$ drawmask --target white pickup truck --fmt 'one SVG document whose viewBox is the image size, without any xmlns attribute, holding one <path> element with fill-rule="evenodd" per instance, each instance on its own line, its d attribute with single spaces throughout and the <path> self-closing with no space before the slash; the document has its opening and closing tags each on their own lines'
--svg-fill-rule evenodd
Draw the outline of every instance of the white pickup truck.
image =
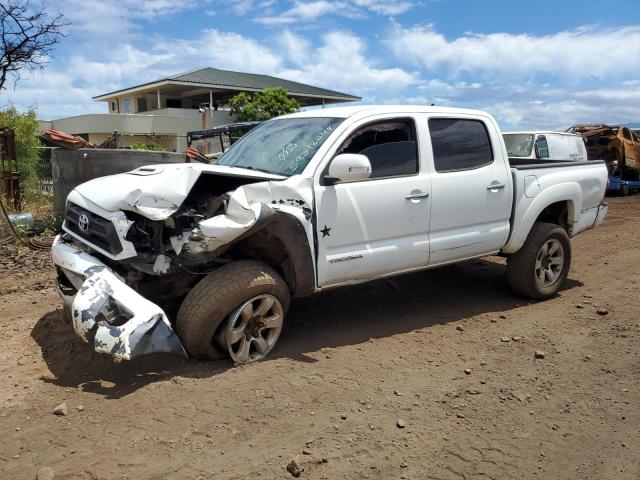
<svg viewBox="0 0 640 480">
<path fill-rule="evenodd" d="M 302 112 L 273 119 L 250 131 L 214 164 L 191 163 L 142 167 L 128 173 L 95 179 L 77 187 L 68 197 L 62 235 L 56 239 L 51 251 L 66 312 L 77 334 L 99 351 L 123 360 L 153 352 L 172 352 L 205 359 L 227 354 L 238 364 L 261 360 L 276 345 L 291 298 L 306 296 L 322 290 L 489 255 L 507 256 L 507 278 L 514 292 L 537 300 L 554 296 L 567 276 L 571 259 L 570 237 L 601 222 L 608 211 L 603 199 L 608 174 L 603 162 L 552 162 L 511 165 L 499 127 L 491 116 L 481 111 L 417 106 L 358 106 Z"/>
<path fill-rule="evenodd" d="M 548 131 L 520 131 L 518 132 L 504 132 L 503 136 L 508 154 L 510 158 L 514 158 L 533 161 L 538 160 L 543 161 L 588 161 L 586 145 L 582 135 L 572 133 Z"/>
</svg>

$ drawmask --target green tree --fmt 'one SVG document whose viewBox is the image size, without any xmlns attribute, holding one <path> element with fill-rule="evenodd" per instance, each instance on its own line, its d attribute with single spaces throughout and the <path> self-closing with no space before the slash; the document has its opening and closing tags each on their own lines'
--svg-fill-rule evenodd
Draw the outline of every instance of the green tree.
<svg viewBox="0 0 640 480">
<path fill-rule="evenodd" d="M 245 92 L 241 92 L 233 97 L 230 102 L 231 112 L 236 115 L 239 121 L 264 121 L 277 116 L 297 112 L 300 106 L 296 100 L 287 96 L 286 90 L 282 88 L 268 88 L 263 91 L 255 94 L 249 94 Z"/>
<path fill-rule="evenodd" d="M 37 170 L 40 159 L 40 151 L 41 143 L 39 138 L 40 130 L 39 125 L 36 119 L 36 112 L 34 108 L 30 108 L 27 112 L 23 114 L 19 113 L 14 105 L 10 105 L 3 110 L 0 110 L 0 128 L 10 128 L 14 130 L 15 134 L 16 152 L 18 169 L 21 175 L 22 181 L 28 184 L 33 183 L 37 181 Z"/>
</svg>

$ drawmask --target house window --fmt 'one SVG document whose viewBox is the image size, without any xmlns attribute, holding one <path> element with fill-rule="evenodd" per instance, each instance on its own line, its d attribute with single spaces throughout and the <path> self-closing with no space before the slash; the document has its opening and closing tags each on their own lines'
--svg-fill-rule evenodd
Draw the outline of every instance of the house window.
<svg viewBox="0 0 640 480">
<path fill-rule="evenodd" d="M 493 154 L 490 139 L 484 123 L 478 120 L 442 118 L 433 118 L 428 121 L 430 133 L 436 172 L 445 172 L 474 169 L 493 163 Z"/>
<path fill-rule="evenodd" d="M 137 100 L 137 111 L 140 112 L 145 112 L 148 110 L 147 105 L 147 98 L 145 97 L 138 97 Z"/>
<path fill-rule="evenodd" d="M 116 112 L 117 110 L 117 101 L 112 101 L 111 104 L 111 110 L 112 112 Z"/>
<path fill-rule="evenodd" d="M 132 113 L 132 104 L 131 99 L 127 98 L 128 99 L 124 99 L 123 103 L 123 107 L 124 113 Z"/>
</svg>

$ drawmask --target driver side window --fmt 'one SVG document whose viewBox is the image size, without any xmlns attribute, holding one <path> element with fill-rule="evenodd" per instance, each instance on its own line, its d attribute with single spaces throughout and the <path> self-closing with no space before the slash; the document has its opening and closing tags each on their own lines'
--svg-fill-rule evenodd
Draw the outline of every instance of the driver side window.
<svg viewBox="0 0 640 480">
<path fill-rule="evenodd" d="M 418 173 L 418 159 L 417 146 L 414 122 L 410 119 L 391 119 L 365 125 L 356 130 L 342 145 L 338 150 L 337 154 L 352 153 L 365 155 L 369 159 L 372 170 L 370 178 L 379 178 L 412 175 Z"/>
</svg>

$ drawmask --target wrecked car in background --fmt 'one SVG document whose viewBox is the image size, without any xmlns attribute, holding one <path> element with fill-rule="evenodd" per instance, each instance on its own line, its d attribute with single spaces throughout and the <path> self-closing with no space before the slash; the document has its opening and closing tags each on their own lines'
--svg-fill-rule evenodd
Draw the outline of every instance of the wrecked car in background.
<svg viewBox="0 0 640 480">
<path fill-rule="evenodd" d="M 276 344 L 292 297 L 306 296 L 330 288 L 494 254 L 508 257 L 507 279 L 515 293 L 535 299 L 551 298 L 565 281 L 571 262 L 570 237 L 601 223 L 608 210 L 603 202 L 607 173 L 603 162 L 510 160 L 497 122 L 485 112 L 435 107 L 370 107 L 360 106 L 302 112 L 270 120 L 248 132 L 212 165 L 193 163 L 147 166 L 126 173 L 95 179 L 76 187 L 68 196 L 62 236 L 57 237 L 51 251 L 66 315 L 78 335 L 97 350 L 123 360 L 154 352 L 169 352 L 206 359 L 226 354 L 239 364 L 262 360 Z"/>
<path fill-rule="evenodd" d="M 605 160 L 610 174 L 623 180 L 640 180 L 640 134 L 624 126 L 615 126 L 599 124 L 588 125 L 584 124 L 571 127 L 566 131 L 582 135 L 586 142 L 589 159 L 600 160 Z"/>
</svg>

